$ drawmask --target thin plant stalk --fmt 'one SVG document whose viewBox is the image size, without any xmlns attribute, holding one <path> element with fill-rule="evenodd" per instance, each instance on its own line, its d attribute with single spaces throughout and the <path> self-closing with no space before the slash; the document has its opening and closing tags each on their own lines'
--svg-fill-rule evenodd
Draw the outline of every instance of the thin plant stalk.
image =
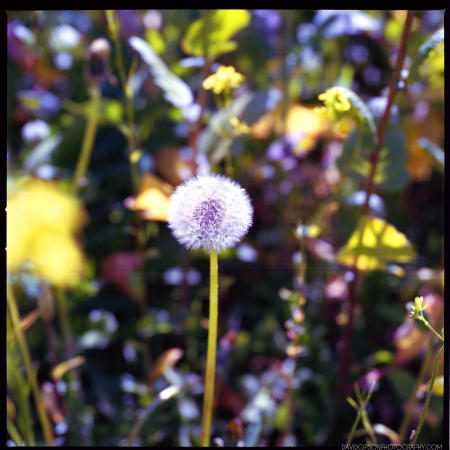
<svg viewBox="0 0 450 450">
<path fill-rule="evenodd" d="M 96 136 L 100 115 L 100 110 L 99 110 L 101 94 L 99 88 L 93 85 L 91 93 L 91 99 L 86 118 L 87 124 L 75 172 L 73 180 L 73 192 L 77 194 L 80 187 L 80 181 L 85 176 L 89 163 Z"/>
<path fill-rule="evenodd" d="M 433 341 L 434 340 L 430 339 L 426 352 L 423 358 L 421 367 L 415 385 L 408 402 L 408 408 L 407 412 L 404 417 L 402 422 L 398 433 L 399 437 L 399 444 L 403 442 L 405 439 L 408 427 L 412 418 L 415 406 L 417 402 L 417 392 L 419 388 L 422 383 L 426 373 L 431 361 L 433 349 Z M 437 324 L 440 324 L 442 319 L 443 313 L 443 308 L 437 321 Z"/>
<path fill-rule="evenodd" d="M 360 403 L 360 407 L 357 413 L 347 440 L 346 445 L 350 445 L 352 441 L 354 434 L 365 409 L 371 397 L 376 383 L 372 383 L 367 396 L 365 400 L 364 400 Z M 355 388 L 357 388 L 357 384 L 355 384 Z"/>
<path fill-rule="evenodd" d="M 8 281 L 7 284 L 7 303 L 13 328 L 24 362 L 28 378 L 33 394 L 45 441 L 47 445 L 52 446 L 54 445 L 54 439 L 49 419 L 45 411 L 37 380 L 36 372 L 32 365 L 32 362 L 25 336 L 20 326 L 20 318 L 16 300 L 13 290 Z"/>
<path fill-rule="evenodd" d="M 424 405 L 419 421 L 417 428 L 415 432 L 412 440 L 410 444 L 412 446 L 414 446 L 417 439 L 421 431 L 426 415 L 431 397 L 432 391 L 436 377 L 437 371 L 439 366 L 439 362 L 444 349 L 444 343 L 440 349 L 437 355 L 435 362 L 433 371 Z"/>
<path fill-rule="evenodd" d="M 14 443 L 18 446 L 24 446 L 24 441 L 20 435 L 20 434 L 13 422 L 11 418 L 7 415 L 7 431 L 9 434 Z"/>
<path fill-rule="evenodd" d="M 119 36 L 119 26 L 116 15 L 114 10 L 106 10 L 106 15 L 110 36 L 114 43 L 116 58 L 116 64 L 120 80 L 126 99 L 126 116 L 127 126 L 126 137 L 128 141 L 128 154 L 133 191 L 133 195 L 137 195 L 139 191 L 139 176 L 137 164 L 139 158 L 135 158 L 135 152 L 137 148 L 134 124 L 134 114 L 133 93 L 130 87 L 126 74 Z M 139 231 L 137 237 L 137 242 L 139 253 L 141 257 L 141 262 L 138 269 L 138 273 L 141 280 L 138 298 L 141 318 L 145 318 L 147 302 L 147 295 L 145 283 L 145 275 L 144 258 L 146 242 L 145 234 L 142 232 L 143 228 L 143 222 L 140 216 L 136 214 L 136 225 Z M 150 373 L 152 361 L 150 337 L 144 337 L 143 356 L 147 384 L 150 386 L 150 382 L 148 376 Z M 133 65 L 129 72 L 134 72 L 135 66 Z M 135 64 L 136 60 L 132 62 Z"/>
<path fill-rule="evenodd" d="M 216 360 L 217 325 L 218 321 L 218 261 L 217 252 L 213 250 L 210 254 L 210 302 L 209 313 L 208 336 L 207 361 L 205 377 L 205 384 L 202 421 L 201 446 L 208 447 L 210 443 L 210 439 L 213 399 L 214 395 L 215 368 Z"/>
</svg>

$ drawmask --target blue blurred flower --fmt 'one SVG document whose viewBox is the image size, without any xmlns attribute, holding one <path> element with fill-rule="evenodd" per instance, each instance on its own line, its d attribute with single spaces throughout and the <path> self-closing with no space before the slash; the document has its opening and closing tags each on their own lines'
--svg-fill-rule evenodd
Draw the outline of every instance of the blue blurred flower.
<svg viewBox="0 0 450 450">
<path fill-rule="evenodd" d="M 81 41 L 82 35 L 77 29 L 70 25 L 66 24 L 62 24 L 52 29 L 50 33 L 49 44 L 52 49 L 56 51 L 70 50 L 75 48 Z"/>
<path fill-rule="evenodd" d="M 271 32 L 276 32 L 281 28 L 282 22 L 280 14 L 275 10 L 265 9 L 257 10 L 252 10 L 253 16 L 255 19 L 256 24 L 262 28 L 266 31 Z"/>
<path fill-rule="evenodd" d="M 162 15 L 159 11 L 155 10 L 150 10 L 146 12 L 142 18 L 143 23 L 146 28 L 155 29 L 160 29 L 162 25 L 163 19 Z"/>
<path fill-rule="evenodd" d="M 297 29 L 297 39 L 300 43 L 305 44 L 309 43 L 317 31 L 317 27 L 314 24 L 310 23 L 304 23 L 306 24 L 301 24 Z"/>
<path fill-rule="evenodd" d="M 376 194 L 371 194 L 369 201 L 369 207 L 375 216 L 379 217 L 384 218 L 386 214 L 386 209 L 382 198 Z M 348 197 L 347 202 L 348 206 L 361 206 L 365 203 L 366 197 L 366 191 L 357 191 Z"/>
<path fill-rule="evenodd" d="M 359 64 L 368 62 L 369 56 L 369 51 L 367 47 L 359 43 L 355 43 L 350 45 L 345 49 L 345 53 L 349 61 L 355 63 L 359 63 Z"/>
<path fill-rule="evenodd" d="M 53 60 L 55 64 L 56 67 L 61 70 L 68 70 L 72 67 L 73 63 L 73 57 L 70 53 L 66 51 L 62 51 L 55 54 Z"/>
<path fill-rule="evenodd" d="M 49 136 L 50 132 L 50 126 L 45 122 L 41 120 L 28 121 L 23 127 L 21 131 L 22 137 L 25 141 L 29 142 L 33 142 L 41 140 Z"/>
<path fill-rule="evenodd" d="M 258 252 L 250 245 L 246 243 L 243 243 L 236 248 L 236 254 L 239 259 L 245 262 L 253 262 L 257 260 L 258 258 Z"/>
</svg>

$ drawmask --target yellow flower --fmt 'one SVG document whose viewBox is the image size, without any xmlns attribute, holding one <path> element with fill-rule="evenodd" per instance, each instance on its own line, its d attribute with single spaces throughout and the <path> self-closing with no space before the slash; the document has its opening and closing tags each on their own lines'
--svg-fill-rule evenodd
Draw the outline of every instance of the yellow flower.
<svg viewBox="0 0 450 450">
<path fill-rule="evenodd" d="M 55 285 L 64 286 L 72 286 L 79 282 L 83 271 L 84 263 L 83 255 L 74 238 L 70 235 L 59 233 L 55 233 L 50 228 L 34 238 L 31 243 L 30 256 L 34 266 L 32 270 L 39 277 Z"/>
<path fill-rule="evenodd" d="M 230 120 L 230 124 L 233 128 L 233 131 L 236 136 L 238 136 L 242 134 L 246 134 L 250 133 L 250 128 L 247 124 L 247 123 L 241 121 L 236 117 L 232 117 Z"/>
<path fill-rule="evenodd" d="M 239 86 L 244 80 L 244 76 L 235 70 L 234 66 L 225 66 L 221 65 L 215 73 L 204 80 L 202 85 L 204 89 L 208 90 L 212 89 L 215 95 L 219 94 L 225 91 L 233 89 Z"/>
<path fill-rule="evenodd" d="M 55 183 L 38 179 L 22 182 L 15 191 L 8 197 L 7 206 L 7 270 L 11 272 L 21 269 L 24 263 L 29 262 L 33 263 L 30 270 L 43 279 L 57 285 L 72 285 L 78 281 L 82 273 L 83 255 L 76 242 L 75 234 L 85 222 L 85 214 L 79 202 L 76 198 L 61 191 Z"/>
<path fill-rule="evenodd" d="M 412 317 L 421 316 L 423 311 L 426 309 L 427 305 L 423 305 L 424 299 L 421 295 L 420 297 L 415 297 L 415 302 L 411 309 L 410 316 Z"/>
<path fill-rule="evenodd" d="M 319 100 L 323 101 L 328 109 L 334 110 L 338 112 L 342 112 L 349 111 L 352 105 L 345 93 L 344 90 L 339 87 L 333 87 L 328 89 L 323 93 L 318 96 Z"/>
</svg>

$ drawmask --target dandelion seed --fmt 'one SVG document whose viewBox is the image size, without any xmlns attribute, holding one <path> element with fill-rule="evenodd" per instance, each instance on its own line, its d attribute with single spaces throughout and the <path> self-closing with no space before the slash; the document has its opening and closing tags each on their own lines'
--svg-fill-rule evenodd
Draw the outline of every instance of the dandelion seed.
<svg viewBox="0 0 450 450">
<path fill-rule="evenodd" d="M 195 178 L 191 178 L 177 188 L 171 198 L 169 206 L 168 224 L 177 240 L 186 247 L 193 250 L 201 248 L 206 251 L 221 251 L 227 248 L 235 246 L 247 232 L 252 223 L 253 209 L 249 198 L 245 190 L 238 184 L 232 180 L 221 175 L 202 175 Z"/>
</svg>

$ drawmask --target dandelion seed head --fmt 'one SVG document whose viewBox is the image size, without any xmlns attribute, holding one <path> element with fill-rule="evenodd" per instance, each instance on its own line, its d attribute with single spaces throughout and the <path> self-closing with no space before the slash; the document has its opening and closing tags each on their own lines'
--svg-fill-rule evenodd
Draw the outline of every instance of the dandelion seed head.
<svg viewBox="0 0 450 450">
<path fill-rule="evenodd" d="M 168 224 L 175 238 L 188 249 L 195 250 L 201 248 L 208 252 L 213 250 L 220 251 L 230 247 L 234 247 L 242 238 L 246 234 L 252 223 L 253 209 L 247 193 L 238 183 L 222 175 L 202 175 L 189 179 L 179 186 L 171 196 L 169 207 Z"/>
</svg>

